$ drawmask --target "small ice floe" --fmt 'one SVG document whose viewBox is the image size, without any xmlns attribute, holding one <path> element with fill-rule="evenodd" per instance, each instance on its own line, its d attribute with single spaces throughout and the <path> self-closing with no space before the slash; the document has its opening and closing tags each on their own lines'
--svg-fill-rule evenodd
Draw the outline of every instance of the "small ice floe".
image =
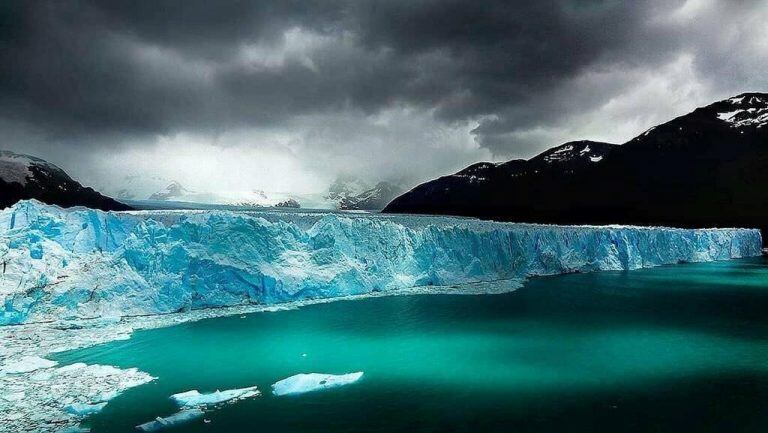
<svg viewBox="0 0 768 433">
<path fill-rule="evenodd" d="M 70 426 L 56 432 L 59 433 L 89 433 L 91 429 L 79 426 Z"/>
<path fill-rule="evenodd" d="M 299 394 L 338 387 L 351 384 L 357 381 L 363 376 L 364 372 L 357 372 L 340 375 L 324 374 L 318 373 L 298 374 L 279 381 L 272 385 L 273 394 L 277 396 Z"/>
<path fill-rule="evenodd" d="M 57 362 L 45 359 L 35 356 L 27 356 L 16 361 L 7 363 L 0 369 L 0 373 L 14 374 L 27 373 L 42 369 L 49 368 L 55 366 Z"/>
<path fill-rule="evenodd" d="M 73 415 L 77 416 L 82 417 L 96 413 L 100 412 L 106 405 L 106 402 L 103 402 L 94 404 L 78 403 L 74 403 L 69 405 L 65 407 L 65 411 Z"/>
<path fill-rule="evenodd" d="M 188 422 L 203 416 L 203 411 L 197 408 L 193 408 L 191 409 L 184 409 L 167 417 L 157 417 L 155 420 L 136 426 L 137 430 L 148 432 L 152 432 L 161 430 L 165 428 Z"/>
<path fill-rule="evenodd" d="M 210 393 L 201 393 L 196 390 L 192 390 L 181 393 L 174 394 L 170 397 L 175 403 L 181 407 L 200 407 L 209 405 L 213 405 L 225 402 L 235 401 L 260 395 L 255 385 L 251 387 L 219 391 L 220 390 Z"/>
</svg>

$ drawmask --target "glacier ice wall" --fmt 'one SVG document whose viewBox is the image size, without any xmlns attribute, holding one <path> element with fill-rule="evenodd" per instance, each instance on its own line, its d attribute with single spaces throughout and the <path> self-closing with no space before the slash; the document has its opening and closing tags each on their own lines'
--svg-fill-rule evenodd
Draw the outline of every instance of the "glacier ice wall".
<svg viewBox="0 0 768 433">
<path fill-rule="evenodd" d="M 270 304 L 306 299 L 354 295 L 419 286 L 457 284 L 573 272 L 634 269 L 672 263 L 706 261 L 755 256 L 761 253 L 760 231 L 745 229 L 718 229 L 698 230 L 628 227 L 569 227 L 498 223 L 458 218 L 289 212 L 169 211 L 111 213 L 81 208 L 65 209 L 26 200 L 0 212 L 0 325 L 64 319 L 164 313 L 211 307 L 250 304 Z"/>
</svg>

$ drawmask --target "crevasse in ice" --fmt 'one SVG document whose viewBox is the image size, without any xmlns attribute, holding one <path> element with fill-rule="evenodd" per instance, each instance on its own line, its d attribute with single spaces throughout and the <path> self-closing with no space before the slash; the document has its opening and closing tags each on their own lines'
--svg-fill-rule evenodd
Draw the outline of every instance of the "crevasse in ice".
<svg viewBox="0 0 768 433">
<path fill-rule="evenodd" d="M 0 325 L 86 317 L 104 317 L 175 312 L 190 309 L 248 304 L 270 304 L 307 299 L 355 295 L 429 285 L 449 285 L 582 271 L 634 269 L 672 263 L 717 260 L 760 255 L 761 239 L 759 230 L 741 229 L 696 230 L 610 226 L 557 226 L 495 223 L 461 218 L 307 213 L 208 211 L 104 212 L 83 208 L 63 209 L 33 201 L 22 201 L 0 213 Z"/>
</svg>

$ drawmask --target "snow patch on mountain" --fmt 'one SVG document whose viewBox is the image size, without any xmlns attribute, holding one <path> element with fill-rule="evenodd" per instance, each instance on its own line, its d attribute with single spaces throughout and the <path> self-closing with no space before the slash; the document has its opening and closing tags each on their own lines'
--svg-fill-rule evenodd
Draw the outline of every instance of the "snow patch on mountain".
<svg viewBox="0 0 768 433">
<path fill-rule="evenodd" d="M 768 124 L 768 97 L 757 95 L 741 95 L 741 96 L 728 99 L 723 103 L 729 103 L 731 109 L 727 111 L 720 111 L 716 113 L 717 118 L 730 124 L 734 128 L 738 128 L 753 127 L 760 128 Z"/>
<path fill-rule="evenodd" d="M 31 157 L 7 151 L 0 151 L 0 179 L 1 179 L 8 183 L 18 183 L 25 186 L 28 178 L 32 176 L 32 172 L 30 170 L 30 166 L 36 162 Z"/>
<path fill-rule="evenodd" d="M 180 183 L 176 181 L 172 181 L 163 189 L 154 193 L 147 198 L 150 200 L 169 200 L 183 197 L 183 196 L 192 192 L 183 187 Z"/>
</svg>

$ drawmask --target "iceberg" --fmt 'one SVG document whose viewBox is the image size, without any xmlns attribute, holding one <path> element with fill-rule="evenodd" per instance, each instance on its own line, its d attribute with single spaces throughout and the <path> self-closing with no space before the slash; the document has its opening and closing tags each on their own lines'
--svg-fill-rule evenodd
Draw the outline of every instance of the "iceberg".
<svg viewBox="0 0 768 433">
<path fill-rule="evenodd" d="M 186 392 L 174 394 L 170 397 L 176 404 L 182 407 L 203 407 L 231 401 L 254 397 L 260 395 L 256 386 L 220 391 L 218 390 L 211 393 L 201 393 L 196 390 L 191 390 Z"/>
<path fill-rule="evenodd" d="M 501 223 L 464 218 L 370 214 L 346 214 L 297 211 L 161 211 L 105 212 L 83 208 L 64 209 L 29 200 L 0 211 L 0 325 L 99 318 L 111 321 L 127 316 L 159 314 L 228 306 L 259 305 L 394 292 L 415 287 L 441 287 L 506 280 L 521 280 L 531 276 L 606 270 L 627 270 L 676 263 L 732 259 L 760 255 L 762 240 L 758 229 L 679 229 L 656 227 L 601 226 L 561 226 Z"/>
<path fill-rule="evenodd" d="M 196 408 L 191 409 L 184 409 L 174 414 L 167 417 L 157 417 L 155 420 L 136 426 L 137 430 L 148 432 L 152 432 L 157 431 L 194 420 L 203 416 L 204 412 Z"/>
<path fill-rule="evenodd" d="M 302 394 L 304 393 L 334 388 L 351 384 L 356 382 L 363 377 L 364 372 L 355 372 L 346 374 L 338 375 L 314 373 L 302 374 L 298 374 L 279 381 L 272 385 L 273 394 L 277 396 Z"/>
</svg>

